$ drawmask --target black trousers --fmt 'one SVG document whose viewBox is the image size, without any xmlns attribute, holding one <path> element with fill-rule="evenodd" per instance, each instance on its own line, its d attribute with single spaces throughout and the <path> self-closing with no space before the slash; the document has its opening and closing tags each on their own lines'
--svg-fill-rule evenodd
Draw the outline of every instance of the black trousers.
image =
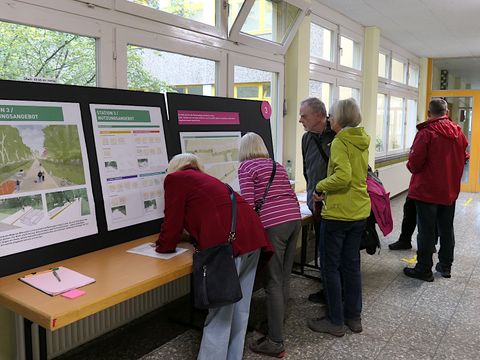
<svg viewBox="0 0 480 360">
<path fill-rule="evenodd" d="M 442 267 L 450 269 L 453 263 L 455 242 L 453 225 L 455 210 L 455 202 L 449 206 L 428 203 L 416 200 L 418 228 L 417 247 L 417 261 L 416 270 L 420 272 L 430 272 L 433 265 L 432 255 L 434 246 L 437 239 L 437 231 L 440 238 L 440 249 L 438 255 L 439 261 Z"/>
<path fill-rule="evenodd" d="M 413 234 L 417 225 L 417 213 L 416 208 L 415 201 L 407 196 L 405 202 L 403 206 L 403 215 L 401 227 L 401 233 L 399 239 L 399 241 L 407 243 L 411 243 Z"/>
</svg>

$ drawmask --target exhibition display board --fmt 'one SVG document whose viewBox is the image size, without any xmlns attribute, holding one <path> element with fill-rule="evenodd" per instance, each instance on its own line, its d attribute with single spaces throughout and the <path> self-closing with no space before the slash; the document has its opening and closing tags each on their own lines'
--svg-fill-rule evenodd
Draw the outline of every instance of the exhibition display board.
<svg viewBox="0 0 480 360">
<path fill-rule="evenodd" d="M 169 159 L 182 151 L 194 152 L 205 162 L 206 172 L 230 184 L 238 190 L 238 149 L 241 135 L 252 130 L 263 137 L 271 156 L 273 150 L 268 108 L 264 103 L 257 101 L 167 93 L 169 117 L 164 94 L 111 89 L 9 81 L 0 81 L 0 276 L 6 275 L 108 247 L 158 232 L 164 215 L 163 183 Z"/>
</svg>

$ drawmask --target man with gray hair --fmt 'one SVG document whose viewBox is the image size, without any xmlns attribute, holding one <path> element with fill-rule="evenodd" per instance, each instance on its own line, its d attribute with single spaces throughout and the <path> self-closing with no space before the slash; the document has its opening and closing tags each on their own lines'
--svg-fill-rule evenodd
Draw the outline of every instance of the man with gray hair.
<svg viewBox="0 0 480 360">
<path fill-rule="evenodd" d="M 316 242 L 319 243 L 320 224 L 319 217 L 319 212 L 315 213 L 315 205 L 313 199 L 316 184 L 327 176 L 327 167 L 330 150 L 329 145 L 336 134 L 331 130 L 327 120 L 327 114 L 325 104 L 317 98 L 311 97 L 302 101 L 300 105 L 299 116 L 299 121 L 303 126 L 306 131 L 302 137 L 303 172 L 307 185 L 307 204 L 309 208 L 315 216 L 315 221 L 314 225 Z M 320 303 L 325 303 L 323 291 L 309 295 L 309 301 Z"/>
<path fill-rule="evenodd" d="M 445 100 L 437 98 L 430 101 L 427 121 L 417 125 L 418 130 L 411 148 L 407 165 L 412 175 L 408 192 L 408 197 L 415 200 L 418 225 L 417 248 L 417 265 L 413 268 L 404 268 L 405 275 L 429 282 L 434 281 L 432 270 L 433 262 L 432 258 L 437 228 L 440 239 L 440 249 L 438 253 L 439 260 L 435 268 L 443 277 L 450 278 L 454 252 L 454 232 L 453 225 L 455 209 L 455 203 L 460 191 L 460 185 L 465 163 L 469 157 L 467 150 L 468 142 L 460 127 L 448 118 L 448 105 Z"/>
</svg>

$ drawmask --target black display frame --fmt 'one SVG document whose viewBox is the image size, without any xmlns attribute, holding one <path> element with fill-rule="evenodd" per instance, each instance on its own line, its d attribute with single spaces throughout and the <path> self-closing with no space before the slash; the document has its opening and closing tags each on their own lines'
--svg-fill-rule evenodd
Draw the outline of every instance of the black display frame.
<svg viewBox="0 0 480 360">
<path fill-rule="evenodd" d="M 77 103 L 80 107 L 95 207 L 98 233 L 91 235 L 0 257 L 0 277 L 84 254 L 157 233 L 164 219 L 153 220 L 119 229 L 108 231 L 94 136 L 94 130 L 89 104 L 97 104 L 156 107 L 161 109 L 168 159 L 181 152 L 179 132 L 240 131 L 242 135 L 250 131 L 256 132 L 263 137 L 271 157 L 273 158 L 273 145 L 271 133 L 270 121 L 262 116 L 261 101 L 169 93 L 165 94 L 117 89 L 4 80 L 0 80 L 0 99 L 5 100 Z M 240 117 L 240 124 L 234 125 L 178 125 L 177 110 L 217 111 L 238 112 Z"/>
</svg>

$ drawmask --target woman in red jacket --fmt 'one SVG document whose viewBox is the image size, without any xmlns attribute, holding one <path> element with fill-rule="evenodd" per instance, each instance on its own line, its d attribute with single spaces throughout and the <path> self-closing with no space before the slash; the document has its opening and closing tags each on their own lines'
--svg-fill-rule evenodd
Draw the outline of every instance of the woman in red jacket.
<svg viewBox="0 0 480 360">
<path fill-rule="evenodd" d="M 194 238 L 200 250 L 226 242 L 229 234 L 231 222 L 231 202 L 228 189 L 221 181 L 203 172 L 203 167 L 196 155 L 186 153 L 177 155 L 170 161 L 164 184 L 165 198 L 165 216 L 156 245 L 156 251 L 162 253 L 174 251 L 184 229 Z M 237 203 L 236 239 L 232 244 L 243 296 L 237 303 L 210 310 L 206 319 L 198 359 L 242 359 L 244 343 L 254 279 L 261 249 L 270 253 L 274 250 L 269 242 L 260 220 L 249 204 L 236 193 Z"/>
</svg>

